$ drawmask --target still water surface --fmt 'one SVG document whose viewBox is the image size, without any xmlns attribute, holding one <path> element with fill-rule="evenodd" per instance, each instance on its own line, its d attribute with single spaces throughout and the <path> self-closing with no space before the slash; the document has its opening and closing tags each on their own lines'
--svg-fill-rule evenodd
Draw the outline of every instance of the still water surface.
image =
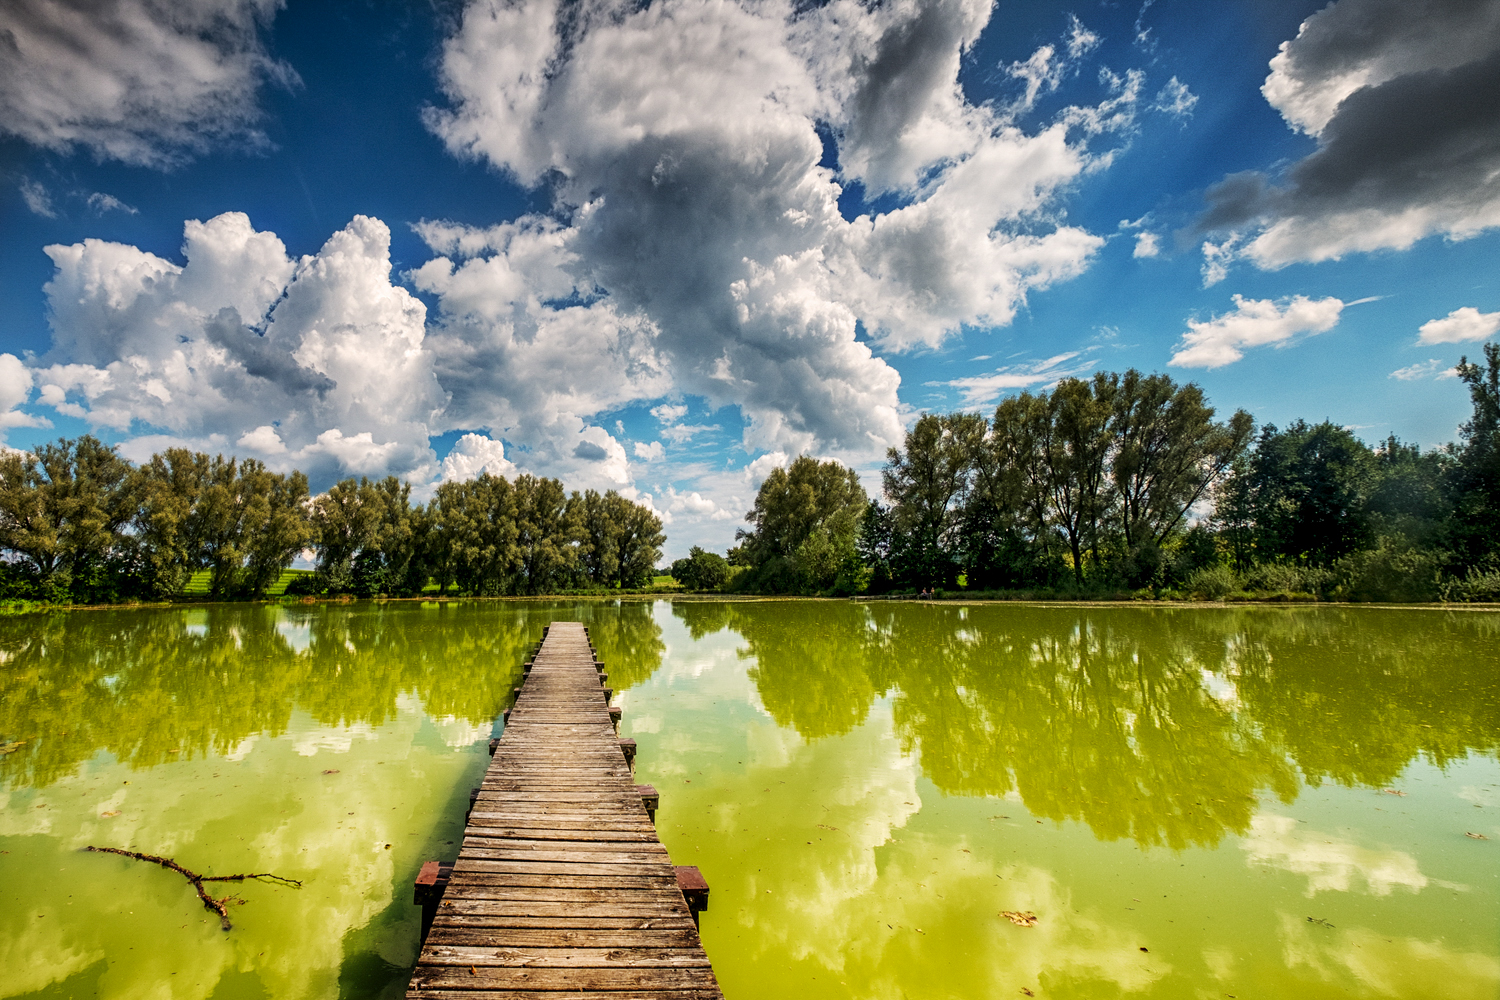
<svg viewBox="0 0 1500 1000">
<path fill-rule="evenodd" d="M 713 889 L 703 935 L 727 998 L 1214 997 L 1500 997 L 1500 614 L 1336 607 L 1215 609 L 766 601 L 739 603 L 497 602 L 87 611 L 0 620 L 0 809 L 0 998 L 398 998 L 415 955 L 419 915 L 409 887 L 422 861 L 456 855 L 464 808 L 526 649 L 553 618 L 588 623 L 639 749 L 637 777 L 662 791 L 658 828 L 676 862 L 701 866 Z M 240 899 L 226 934 L 180 876 L 129 859 L 79 852 L 88 843 L 167 855 L 203 873 L 276 872 L 305 886 L 221 885 Z M 1036 926 L 1016 926 L 1004 911 L 1035 913 Z"/>
</svg>

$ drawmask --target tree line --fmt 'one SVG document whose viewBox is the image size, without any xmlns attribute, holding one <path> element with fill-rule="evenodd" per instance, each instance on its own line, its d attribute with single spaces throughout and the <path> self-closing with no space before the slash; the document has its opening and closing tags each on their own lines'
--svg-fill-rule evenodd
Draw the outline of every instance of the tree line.
<svg viewBox="0 0 1500 1000">
<path fill-rule="evenodd" d="M 1241 590 L 1380 600 L 1500 599 L 1500 348 L 1487 343 L 1482 364 L 1463 360 L 1456 370 L 1475 407 L 1457 442 L 1425 451 L 1391 436 L 1373 448 L 1331 421 L 1260 427 L 1243 409 L 1220 421 L 1199 387 L 1132 370 L 1061 381 L 1050 391 L 1024 392 L 1000 403 L 991 417 L 973 413 L 922 415 L 886 458 L 880 498 L 868 499 L 853 469 L 804 455 L 766 479 L 728 557 L 731 589 L 784 593 L 850 593 L 932 588 L 1053 592 L 1141 591 L 1219 597 Z"/>
<path fill-rule="evenodd" d="M 636 587 L 648 584 L 665 538 L 657 515 L 613 491 L 568 492 L 559 480 L 520 475 L 511 480 L 486 474 L 464 482 L 442 482 L 428 504 L 412 503 L 410 485 L 394 477 L 346 479 L 313 497 L 303 472 L 273 473 L 260 462 L 170 448 L 137 467 L 90 435 L 0 455 L 0 598 L 84 604 L 179 597 L 195 574 L 207 570 L 209 595 L 218 599 L 262 597 L 300 553 L 311 548 L 317 556 L 316 572 L 293 581 L 288 592 L 409 596 L 435 584 L 441 593 L 491 596 L 548 593 L 571 589 Z"/>
</svg>

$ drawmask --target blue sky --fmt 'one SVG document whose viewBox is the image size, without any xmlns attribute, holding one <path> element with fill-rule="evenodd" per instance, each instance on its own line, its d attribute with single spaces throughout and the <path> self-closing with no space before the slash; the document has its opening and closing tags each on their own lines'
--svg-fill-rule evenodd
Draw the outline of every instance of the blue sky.
<svg viewBox="0 0 1500 1000">
<path fill-rule="evenodd" d="M 19 0 L 0 11 L 0 204 L 0 422 L 9 447 L 92 431 L 137 460 L 173 443 L 306 469 L 320 488 L 344 474 L 403 475 L 422 488 L 479 472 L 555 474 L 571 487 L 617 488 L 664 513 L 671 557 L 693 544 L 727 548 L 764 472 L 802 451 L 850 462 L 875 486 L 884 451 L 920 411 L 990 410 L 1002 395 L 1100 369 L 1161 371 L 1201 385 L 1222 413 L 1245 407 L 1262 423 L 1333 419 L 1374 442 L 1392 433 L 1429 447 L 1453 439 L 1469 405 L 1450 367 L 1500 329 L 1500 123 L 1500 3 L 1378 0 L 1057 4 L 960 0 L 805 6 L 675 0 L 638 4 L 185 2 Z"/>
</svg>

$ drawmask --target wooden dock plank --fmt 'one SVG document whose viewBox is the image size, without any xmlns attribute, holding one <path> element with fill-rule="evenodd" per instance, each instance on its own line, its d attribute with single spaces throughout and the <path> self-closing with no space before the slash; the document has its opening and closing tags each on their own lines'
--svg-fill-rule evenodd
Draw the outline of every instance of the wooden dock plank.
<svg viewBox="0 0 1500 1000">
<path fill-rule="evenodd" d="M 407 1000 L 570 1000 L 606 996 L 613 1000 L 723 1000 L 669 855 L 656 836 L 614 724 L 595 654 L 581 624 L 554 622 L 533 659 L 472 805 L 461 846 L 410 983 Z"/>
</svg>

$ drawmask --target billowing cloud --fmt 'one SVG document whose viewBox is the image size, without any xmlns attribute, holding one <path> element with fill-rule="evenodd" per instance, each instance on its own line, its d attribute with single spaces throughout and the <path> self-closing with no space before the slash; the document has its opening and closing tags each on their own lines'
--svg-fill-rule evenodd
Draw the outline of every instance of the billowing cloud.
<svg viewBox="0 0 1500 1000">
<path fill-rule="evenodd" d="M 711 499 L 702 496 L 696 491 L 687 491 L 680 493 L 670 486 L 667 491 L 667 509 L 675 514 L 685 514 L 701 518 L 706 517 L 714 521 L 732 519 L 737 515 L 722 509 Z"/>
<path fill-rule="evenodd" d="M 1302 22 L 1295 40 L 1283 42 L 1270 63 L 1271 70 L 1261 92 L 1293 128 L 1314 136 L 1321 134 L 1335 116 L 1340 104 L 1355 92 L 1413 73 L 1436 69 L 1452 69 L 1492 53 L 1500 36 L 1500 3 L 1487 0 L 1343 0 L 1325 7 Z"/>
<path fill-rule="evenodd" d="M 1136 243 L 1132 253 L 1133 257 L 1139 259 L 1157 257 L 1160 252 L 1158 235 L 1150 232 L 1142 232 L 1137 235 Z"/>
<path fill-rule="evenodd" d="M 429 110 L 427 124 L 458 155 L 488 161 L 528 185 L 548 184 L 560 224 L 528 217 L 515 225 L 551 240 L 556 295 L 538 295 L 527 320 L 540 332 L 565 308 L 587 315 L 603 337 L 629 339 L 652 365 L 640 368 L 640 381 L 656 387 L 655 373 L 670 373 L 672 389 L 742 410 L 746 448 L 872 455 L 900 439 L 899 375 L 855 333 L 861 321 L 874 344 L 889 350 L 939 343 L 966 323 L 1007 324 L 1029 291 L 1077 275 L 1103 241 L 1050 215 L 1058 194 L 1100 159 L 1085 144 L 1106 133 L 1128 130 L 1139 95 L 1139 76 L 1111 77 L 1099 107 L 1068 109 L 1057 122 L 1029 135 L 1000 109 L 969 103 L 957 81 L 961 60 L 991 16 L 985 0 L 870 5 L 843 0 L 813 8 L 674 0 L 648 6 L 604 3 L 581 9 L 475 0 L 442 50 L 441 78 L 450 106 Z M 429 264 L 415 274 L 420 286 L 441 295 L 445 354 L 458 359 L 507 321 L 464 306 L 456 288 L 462 269 Z M 851 183 L 896 196 L 897 208 L 848 221 L 839 213 L 838 196 Z M 465 267 L 516 271 L 515 251 L 471 241 Z M 617 362 L 594 384 L 650 399 Z M 819 123 L 832 130 L 839 168 L 823 168 Z M 1087 29 L 1075 24 L 1067 59 L 1094 47 Z M 1045 79 L 1055 50 L 1032 58 Z"/>
<path fill-rule="evenodd" d="M 1339 0 L 1308 18 L 1273 60 L 1263 91 L 1292 127 L 1318 138 L 1317 150 L 1291 167 L 1280 184 L 1258 171 L 1232 175 L 1209 190 L 1210 210 L 1199 223 L 1200 229 L 1253 228 L 1259 231 L 1240 252 L 1262 268 L 1277 268 L 1295 261 L 1317 261 L 1386 248 L 1402 249 L 1433 233 L 1461 240 L 1500 224 L 1500 120 L 1493 111 L 1500 98 L 1500 0 Z"/>
<path fill-rule="evenodd" d="M 125 433 L 140 424 L 166 432 L 164 441 L 237 447 L 278 466 L 297 465 L 318 479 L 340 473 L 428 475 L 433 463 L 427 435 L 445 401 L 424 346 L 426 311 L 421 302 L 390 282 L 389 231 L 380 221 L 358 216 L 314 254 L 293 262 L 275 234 L 256 231 L 243 213 L 227 213 L 208 221 L 185 224 L 182 265 L 123 244 L 94 240 L 45 248 L 57 269 L 47 288 L 54 348 L 34 371 L 41 402 L 62 413 Z"/>
<path fill-rule="evenodd" d="M 442 463 L 442 480 L 447 481 L 464 481 L 476 478 L 484 472 L 492 476 L 511 477 L 517 471 L 515 465 L 505 457 L 503 443 L 479 434 L 469 433 L 460 437 Z"/>
<path fill-rule="evenodd" d="M 657 347 L 657 328 L 641 313 L 622 314 L 614 302 L 574 275 L 575 252 L 569 246 L 575 232 L 543 218 L 532 217 L 486 230 L 427 221 L 415 229 L 440 255 L 409 274 L 414 286 L 438 297 L 440 314 L 428 340 L 437 376 L 450 397 L 441 422 L 450 427 L 487 427 L 528 451 L 523 467 L 559 476 L 580 487 L 616 488 L 630 482 L 624 445 L 588 420 L 600 412 L 665 394 L 673 387 L 668 368 Z"/>
<path fill-rule="evenodd" d="M 12 0 L 0 6 L 0 132 L 58 153 L 81 147 L 102 158 L 155 167 L 170 166 L 224 141 L 263 146 L 257 91 L 268 80 L 291 86 L 297 79 L 293 69 L 267 55 L 259 35 L 282 5 L 282 0 Z"/>
<path fill-rule="evenodd" d="M 660 441 L 646 442 L 636 442 L 633 447 L 634 456 L 638 459 L 649 462 L 662 460 L 665 456 L 664 447 Z"/>
<path fill-rule="evenodd" d="M 1428 321 L 1419 328 L 1419 342 L 1423 344 L 1456 343 L 1485 340 L 1500 331 L 1500 311 L 1489 313 L 1480 313 L 1475 307 L 1462 307 L 1451 312 L 1445 317 Z"/>
<path fill-rule="evenodd" d="M 1283 345 L 1299 334 L 1315 334 L 1325 332 L 1337 324 L 1345 303 L 1333 296 L 1315 300 L 1299 295 L 1279 303 L 1271 300 L 1250 300 L 1234 294 L 1234 311 L 1202 321 L 1188 320 L 1188 327 L 1169 363 L 1181 367 L 1217 368 L 1241 359 L 1245 348 L 1269 345 Z"/>
<path fill-rule="evenodd" d="M 751 488 L 758 489 L 760 484 L 774 469 L 787 467 L 792 457 L 782 450 L 765 454 L 751 462 L 745 467 L 743 474 L 745 479 Z"/>
<path fill-rule="evenodd" d="M 45 419 L 25 413 L 18 408 L 29 400 L 33 385 L 33 374 L 18 357 L 8 353 L 0 353 L 0 451 L 5 448 L 5 430 L 18 427 L 47 427 L 51 424 Z"/>
</svg>

